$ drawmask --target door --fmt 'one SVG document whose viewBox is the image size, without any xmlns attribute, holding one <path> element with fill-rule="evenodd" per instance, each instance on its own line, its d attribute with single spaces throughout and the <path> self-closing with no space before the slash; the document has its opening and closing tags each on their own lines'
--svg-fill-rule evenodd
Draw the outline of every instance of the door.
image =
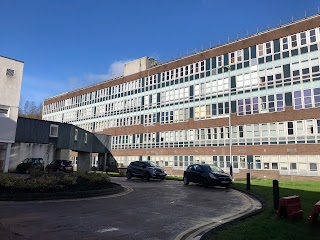
<svg viewBox="0 0 320 240">
<path fill-rule="evenodd" d="M 194 165 L 194 182 L 197 183 L 202 183 L 203 179 L 202 180 L 203 169 L 198 165 Z"/>
</svg>

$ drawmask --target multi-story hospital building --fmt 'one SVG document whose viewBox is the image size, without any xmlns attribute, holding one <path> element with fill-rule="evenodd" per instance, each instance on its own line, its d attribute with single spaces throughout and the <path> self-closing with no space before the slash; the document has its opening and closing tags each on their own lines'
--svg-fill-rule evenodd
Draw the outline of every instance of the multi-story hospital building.
<svg viewBox="0 0 320 240">
<path fill-rule="evenodd" d="M 166 168 L 170 174 L 178 175 L 191 163 L 203 163 L 214 164 L 226 170 L 232 165 L 236 176 L 242 176 L 250 170 L 253 176 L 259 177 L 306 176 L 320 176 L 320 71 L 319 66 L 320 50 L 320 16 L 317 15 L 272 29 L 226 44 L 221 45 L 175 60 L 163 64 L 147 57 L 126 64 L 123 76 L 88 87 L 56 96 L 45 100 L 44 105 L 43 119 L 47 120 L 71 123 L 87 130 L 113 135 L 112 153 L 118 163 L 126 165 L 135 160 L 150 160 Z"/>
</svg>

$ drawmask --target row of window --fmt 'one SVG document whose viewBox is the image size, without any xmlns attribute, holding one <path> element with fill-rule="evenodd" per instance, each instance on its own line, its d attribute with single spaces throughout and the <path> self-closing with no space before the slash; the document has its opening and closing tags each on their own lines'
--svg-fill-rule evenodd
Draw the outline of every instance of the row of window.
<svg viewBox="0 0 320 240">
<path fill-rule="evenodd" d="M 100 131 L 106 128 L 108 128 L 144 124 L 145 126 L 150 125 L 154 125 L 157 121 L 161 124 L 175 123 L 187 121 L 192 117 L 196 120 L 203 119 L 208 119 L 218 117 L 226 117 L 230 110 L 229 107 L 229 102 L 224 102 L 220 103 L 216 103 L 197 106 L 189 108 L 186 108 L 164 111 L 165 112 L 145 114 L 141 116 L 139 115 L 122 118 L 111 119 L 100 121 L 95 121 L 94 131 Z M 275 112 L 284 111 L 285 104 L 291 106 L 292 98 L 294 103 L 293 105 L 296 110 L 305 108 L 320 107 L 320 88 L 316 88 L 312 89 L 309 89 L 294 91 L 293 97 L 291 93 L 281 94 L 281 93 L 258 97 L 249 98 L 238 100 L 237 103 L 235 101 L 231 101 L 231 112 L 236 112 L 239 116 L 270 112 Z M 90 119 L 92 115 L 86 115 L 88 109 L 79 110 L 78 118 L 72 120 Z M 65 118 L 63 121 L 69 122 L 68 114 L 64 114 Z M 285 102 L 285 97 L 287 98 Z"/>
<path fill-rule="evenodd" d="M 71 110 L 56 114 L 50 114 L 43 117 L 48 120 L 67 122 L 72 122 L 95 118 L 132 112 L 133 111 L 140 111 L 151 108 L 157 108 L 161 106 L 173 106 L 175 109 L 177 104 L 176 98 L 181 98 L 186 100 L 178 103 L 179 106 L 191 103 L 192 101 L 196 102 L 203 99 L 207 102 L 213 102 L 217 100 L 219 96 L 209 95 L 210 91 L 211 82 L 207 82 L 188 87 L 184 87 L 168 91 L 165 93 L 150 94 L 145 96 L 133 97 L 127 100 L 119 99 L 119 101 L 102 104 L 95 106 L 84 107 L 78 110 Z M 253 114 L 263 112 L 283 111 L 283 96 L 277 93 L 277 96 L 266 96 L 242 99 L 237 102 L 238 106 L 237 111 L 238 115 Z M 295 98 L 294 104 L 296 109 L 315 107 L 319 106 L 319 100 L 318 89 L 313 90 L 303 90 L 306 97 L 309 91 L 311 96 L 305 98 L 305 103 L 302 98 L 299 105 L 298 91 L 296 91 L 294 96 Z M 294 77 L 296 82 L 283 83 L 282 79 L 277 80 L 277 85 L 267 88 L 268 92 L 272 92 L 274 88 L 285 87 L 289 84 L 295 90 L 296 86 L 290 84 L 302 84 L 307 86 L 311 83 L 320 80 L 319 66 L 312 67 L 313 71 L 317 71 L 310 82 L 310 78 L 300 77 Z M 245 90 L 247 96 L 252 90 L 252 95 L 261 94 L 263 90 L 266 91 L 265 87 L 260 86 L 260 90 L 254 94 L 254 84 L 251 78 L 251 86 L 250 83 L 250 79 L 247 80 L 243 79 L 249 82 L 248 85 L 249 90 Z M 238 87 L 237 92 L 231 92 L 231 95 L 236 94 L 238 99 L 241 97 L 241 92 Z M 217 111 L 218 115 L 228 114 L 228 109 L 222 113 Z M 216 115 L 213 104 L 212 117 Z M 245 75 L 240 75 L 235 79 L 240 79 L 241 76 L 247 78 Z M 196 115 L 195 119 L 204 118 L 197 115 Z M 162 121 L 162 123 L 172 122 L 172 120 L 168 121 Z M 210 114 L 206 114 L 206 118 L 210 118 Z M 299 71 L 300 70 L 294 70 L 293 73 Z M 270 80 L 270 76 L 268 76 L 268 83 Z M 123 126 L 117 124 L 112 126 Z M 183 117 L 181 121 L 186 121 Z M 312 101 L 310 104 L 308 98 Z M 267 101 L 271 103 L 268 106 Z M 274 101 L 276 97 L 278 101 Z M 225 103 L 217 103 L 222 105 Z"/>
<path fill-rule="evenodd" d="M 310 156 L 300 155 L 274 155 L 252 156 L 232 156 L 232 161 L 230 161 L 230 156 L 203 156 L 198 156 L 126 156 L 116 157 L 118 164 L 126 166 L 132 161 L 144 160 L 145 161 L 151 161 L 162 167 L 170 167 L 183 170 L 192 164 L 208 164 L 217 166 L 227 171 L 228 171 L 231 165 L 236 173 L 238 169 L 270 170 L 280 170 L 280 173 L 294 175 L 318 175 L 320 164 L 320 160 L 319 156 L 309 155 Z"/>
<path fill-rule="evenodd" d="M 282 122 L 243 125 L 231 127 L 232 145 L 250 145 L 273 144 L 295 144 L 316 143 L 320 143 L 320 120 L 312 119 L 304 120 Z M 117 136 L 112 136 L 112 149 L 150 148 L 190 147 L 205 146 L 226 146 L 230 145 L 230 134 L 229 127 L 215 127 L 211 128 L 193 129 L 176 131 L 160 132 L 156 132 Z"/>
<path fill-rule="evenodd" d="M 288 50 L 293 51 L 297 48 L 316 43 L 319 35 L 319 28 L 285 37 L 279 40 L 276 40 L 258 45 L 247 49 L 239 50 L 235 52 L 216 57 L 195 63 L 182 67 L 141 79 L 103 89 L 97 91 L 61 101 L 56 103 L 44 106 L 44 113 L 46 114 L 55 111 L 57 109 L 67 109 L 72 106 L 78 106 L 88 102 L 90 104 L 98 100 L 102 101 L 102 99 L 106 100 L 106 97 L 113 95 L 120 97 L 119 94 L 129 91 L 152 84 L 157 84 L 161 83 L 160 79 L 163 81 L 169 81 L 194 74 L 194 73 L 206 71 L 224 66 L 225 65 L 231 65 L 237 62 L 241 62 L 243 60 L 249 60 L 249 54 L 251 59 L 253 59 L 267 55 L 271 55 L 277 52 L 280 52 L 280 42 L 282 46 L 281 50 L 286 51 Z M 258 52 L 258 56 L 256 56 L 256 51 Z M 269 61 L 267 57 L 265 61 Z M 223 73 L 222 69 L 219 73 Z M 258 63 L 261 63 L 260 58 Z M 205 76 L 211 75 L 210 73 Z"/>
</svg>

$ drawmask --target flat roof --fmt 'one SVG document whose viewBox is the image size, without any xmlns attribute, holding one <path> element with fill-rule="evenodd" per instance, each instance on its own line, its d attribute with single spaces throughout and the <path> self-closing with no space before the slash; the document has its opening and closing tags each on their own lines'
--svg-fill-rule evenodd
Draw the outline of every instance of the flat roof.
<svg viewBox="0 0 320 240">
<path fill-rule="evenodd" d="M 1 57 L 11 60 L 23 63 L 25 62 L 15 59 L 4 56 L 0 55 L 0 57 Z"/>
</svg>

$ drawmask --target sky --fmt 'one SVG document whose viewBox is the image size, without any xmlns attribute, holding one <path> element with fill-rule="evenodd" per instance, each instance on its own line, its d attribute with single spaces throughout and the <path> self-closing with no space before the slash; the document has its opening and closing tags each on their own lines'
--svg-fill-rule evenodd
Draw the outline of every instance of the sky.
<svg viewBox="0 0 320 240">
<path fill-rule="evenodd" d="M 21 94 L 21 105 L 26 101 L 33 101 L 38 104 L 46 98 L 62 93 L 100 82 L 122 74 L 125 62 L 145 56 L 153 57 L 162 62 L 228 41 L 272 27 L 294 20 L 302 18 L 306 15 L 316 14 L 320 5 L 320 0 L 270 0 L 266 1 L 240 0 L 163 0 L 159 1 L 131 0 L 0 0 L 1 11 L 0 18 L 0 55 L 19 60 L 25 62 Z"/>
</svg>

